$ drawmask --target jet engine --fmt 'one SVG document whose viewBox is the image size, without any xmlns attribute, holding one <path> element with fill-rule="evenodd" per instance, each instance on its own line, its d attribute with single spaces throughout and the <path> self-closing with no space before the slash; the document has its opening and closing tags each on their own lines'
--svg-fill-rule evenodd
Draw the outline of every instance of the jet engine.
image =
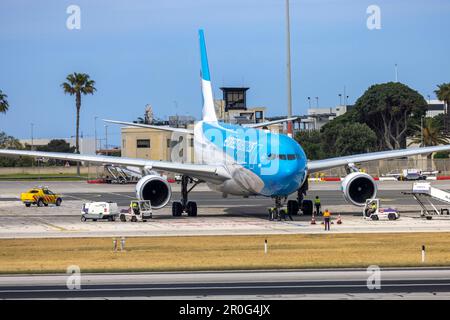
<svg viewBox="0 0 450 320">
<path fill-rule="evenodd" d="M 136 197 L 140 200 L 150 200 L 152 208 L 157 209 L 163 208 L 170 201 L 172 193 L 170 184 L 162 177 L 156 174 L 153 174 L 142 177 L 138 182 L 136 186 Z"/>
<path fill-rule="evenodd" d="M 373 178 L 369 175 L 365 173 L 361 172 L 352 172 L 346 176 L 342 182 L 342 190 L 344 194 L 344 198 L 349 202 L 357 206 L 364 206 L 367 199 L 371 199 L 376 197 L 377 191 L 377 186 Z"/>
</svg>

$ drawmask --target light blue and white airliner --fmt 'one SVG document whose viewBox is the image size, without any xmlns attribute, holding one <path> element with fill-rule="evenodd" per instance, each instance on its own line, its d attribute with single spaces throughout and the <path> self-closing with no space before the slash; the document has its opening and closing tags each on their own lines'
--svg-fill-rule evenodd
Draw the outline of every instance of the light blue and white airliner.
<svg viewBox="0 0 450 320">
<path fill-rule="evenodd" d="M 263 123 L 244 125 L 233 125 L 218 121 L 215 111 L 211 79 L 203 30 L 199 30 L 201 61 L 201 84 L 203 96 L 203 105 L 202 120 L 196 123 L 193 130 L 108 120 L 106 121 L 124 125 L 171 131 L 175 134 L 192 134 L 194 138 L 194 148 L 196 163 L 184 163 L 173 158 L 171 162 L 142 159 L 101 156 L 14 150 L 0 150 L 0 155 L 11 156 L 28 156 L 126 166 L 142 167 L 143 177 L 136 185 L 137 199 L 150 200 L 153 208 L 157 209 L 166 206 L 170 201 L 172 194 L 170 184 L 157 172 L 170 172 L 183 175 L 181 201 L 172 202 L 172 214 L 179 217 L 185 212 L 190 216 L 197 216 L 197 203 L 188 200 L 189 189 L 188 182 L 191 178 L 195 178 L 196 183 L 202 182 L 207 183 L 210 188 L 225 195 L 251 196 L 256 195 L 274 198 L 277 216 L 288 195 L 298 192 L 300 201 L 307 188 L 307 178 L 308 174 L 335 167 L 345 166 L 348 173 L 342 183 L 342 190 L 345 198 L 354 205 L 364 205 L 366 200 L 375 197 L 377 192 L 377 185 L 370 175 L 359 171 L 354 164 L 375 160 L 403 157 L 442 151 L 450 150 L 450 145 L 379 152 L 348 156 L 308 162 L 307 156 L 299 144 L 287 135 L 271 133 L 263 128 L 269 125 L 290 120 L 286 119 Z M 302 204 L 291 199 L 287 204 L 289 212 L 296 214 Z"/>
</svg>

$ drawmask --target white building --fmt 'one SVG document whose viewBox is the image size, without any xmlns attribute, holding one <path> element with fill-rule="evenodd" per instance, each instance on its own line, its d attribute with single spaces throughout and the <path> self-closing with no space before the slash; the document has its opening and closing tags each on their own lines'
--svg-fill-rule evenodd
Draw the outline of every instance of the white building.
<svg viewBox="0 0 450 320">
<path fill-rule="evenodd" d="M 20 142 L 24 145 L 26 144 L 35 146 L 44 146 L 46 145 L 52 140 L 58 139 L 63 140 L 70 144 L 71 147 L 75 147 L 76 142 L 76 138 L 51 138 L 53 139 L 45 138 L 37 138 L 33 139 L 33 141 L 30 139 L 21 139 Z M 94 155 L 96 151 L 95 140 L 94 138 L 81 138 L 80 136 L 79 140 L 80 148 L 80 153 L 83 154 L 90 154 Z"/>
</svg>

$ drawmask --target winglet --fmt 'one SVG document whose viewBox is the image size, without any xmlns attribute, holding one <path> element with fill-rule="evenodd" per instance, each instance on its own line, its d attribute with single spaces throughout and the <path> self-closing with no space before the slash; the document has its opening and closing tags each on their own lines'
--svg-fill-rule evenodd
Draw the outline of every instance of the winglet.
<svg viewBox="0 0 450 320">
<path fill-rule="evenodd" d="M 217 119 L 215 111 L 214 102 L 208 62 L 204 32 L 201 28 L 199 31 L 200 52 L 201 58 L 201 81 L 202 85 L 203 107 L 203 121 L 208 122 L 217 122 Z"/>
</svg>

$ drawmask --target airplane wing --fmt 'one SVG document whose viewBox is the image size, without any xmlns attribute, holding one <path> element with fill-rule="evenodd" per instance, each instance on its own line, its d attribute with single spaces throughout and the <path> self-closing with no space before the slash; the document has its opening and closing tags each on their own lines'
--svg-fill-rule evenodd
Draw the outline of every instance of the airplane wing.
<svg viewBox="0 0 450 320">
<path fill-rule="evenodd" d="M 222 165 L 213 165 L 191 164 L 162 161 L 156 161 L 141 159 L 127 158 L 108 156 L 90 155 L 86 155 L 66 153 L 46 152 L 19 150 L 0 149 L 0 156 L 24 156 L 54 159 L 72 161 L 82 161 L 101 164 L 105 165 L 108 164 L 126 166 L 131 166 L 177 173 L 184 174 L 206 181 L 217 182 L 222 182 L 231 178 L 227 170 Z"/>
<path fill-rule="evenodd" d="M 289 121 L 293 121 L 299 118 L 297 117 L 291 117 L 293 118 L 288 118 L 277 120 L 260 123 L 250 124 L 243 124 L 244 127 L 251 128 L 258 128 L 275 124 Z"/>
<path fill-rule="evenodd" d="M 163 126 L 151 125 L 138 123 L 119 121 L 103 119 L 103 121 L 110 123 L 118 124 L 137 127 L 155 129 L 166 131 L 175 132 L 186 134 L 193 134 L 193 130 L 182 128 L 176 128 L 168 126 Z"/>
<path fill-rule="evenodd" d="M 403 149 L 377 152 L 362 154 L 340 157 L 333 158 L 321 160 L 309 161 L 308 164 L 308 172 L 312 173 L 336 167 L 343 166 L 353 163 L 361 163 L 376 160 L 381 160 L 388 159 L 405 157 L 442 151 L 450 151 L 450 145 L 442 145 L 444 146 L 439 146 Z"/>
</svg>

